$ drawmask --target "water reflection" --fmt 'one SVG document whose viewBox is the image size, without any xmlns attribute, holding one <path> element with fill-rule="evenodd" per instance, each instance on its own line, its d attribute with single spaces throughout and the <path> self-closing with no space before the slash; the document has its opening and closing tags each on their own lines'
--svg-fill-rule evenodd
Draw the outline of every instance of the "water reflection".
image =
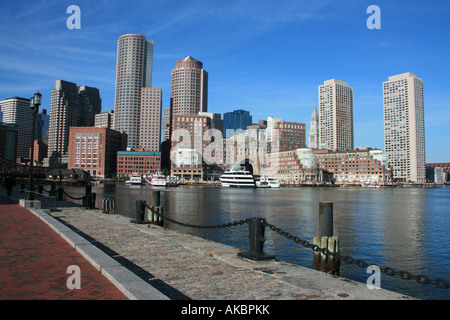
<svg viewBox="0 0 450 320">
<path fill-rule="evenodd" d="M 415 275 L 422 273 L 434 278 L 440 277 L 449 280 L 450 268 L 450 247 L 441 245 L 449 240 L 450 216 L 450 188 L 431 189 L 373 188 L 305 188 L 255 189 L 232 189 L 216 187 L 181 187 L 161 189 L 161 203 L 169 217 L 178 221 L 200 225 L 210 225 L 221 224 L 258 216 L 264 218 L 270 223 L 305 240 L 311 241 L 318 231 L 318 202 L 334 202 L 334 232 L 340 239 L 342 253 L 367 262 L 410 272 Z M 115 200 L 116 212 L 135 219 L 135 200 L 146 200 L 151 206 L 153 186 L 137 187 L 114 184 L 100 184 L 92 188 L 97 194 L 97 205 L 101 203 L 102 196 L 107 196 Z M 312 252 L 308 249 L 266 229 L 266 241 L 264 249 L 267 253 L 276 255 L 277 259 L 311 268 Z M 170 228 L 230 245 L 248 251 L 248 225 L 217 229 L 192 229 L 168 223 Z M 417 283 L 383 275 L 381 287 L 426 299 L 450 299 L 449 290 L 438 289 L 431 285 L 424 286 Z M 341 276 L 363 282 L 367 281 L 367 270 L 341 262 Z M 70 194 L 80 195 L 84 194 L 84 189 L 74 188 L 67 189 Z"/>
</svg>

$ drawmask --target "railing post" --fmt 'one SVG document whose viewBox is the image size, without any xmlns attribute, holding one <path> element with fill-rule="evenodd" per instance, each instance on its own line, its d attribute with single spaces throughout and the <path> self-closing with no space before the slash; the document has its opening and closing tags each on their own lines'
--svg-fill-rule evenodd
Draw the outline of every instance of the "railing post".
<svg viewBox="0 0 450 320">
<path fill-rule="evenodd" d="M 49 192 L 49 196 L 54 197 L 56 197 L 57 194 L 56 189 L 56 185 L 54 181 L 52 181 L 51 184 L 51 188 Z"/>
<path fill-rule="evenodd" d="M 95 209 L 96 195 L 96 193 L 92 193 L 91 191 L 89 198 L 89 208 L 91 209 Z"/>
<path fill-rule="evenodd" d="M 261 218 L 253 218 L 248 221 L 249 227 L 249 241 L 250 241 L 249 245 L 250 249 L 249 252 L 241 252 L 237 255 L 255 261 L 275 259 L 275 255 L 268 255 L 263 252 L 263 248 L 265 240 L 264 235 L 265 231 L 265 227 L 264 223 L 265 219 Z"/>
<path fill-rule="evenodd" d="M 64 189 L 61 187 L 59 187 L 57 191 L 58 191 L 57 194 L 57 200 L 63 200 L 63 195 Z"/>
</svg>

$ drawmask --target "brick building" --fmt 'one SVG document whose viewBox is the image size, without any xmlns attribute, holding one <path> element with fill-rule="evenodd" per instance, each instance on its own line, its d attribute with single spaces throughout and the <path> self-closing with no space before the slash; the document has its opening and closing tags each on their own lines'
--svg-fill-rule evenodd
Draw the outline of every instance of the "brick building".
<svg viewBox="0 0 450 320">
<path fill-rule="evenodd" d="M 142 175 L 147 174 L 153 174 L 161 170 L 161 152 L 147 151 L 143 149 L 135 149 L 130 151 L 119 151 L 117 154 L 117 177 L 128 177 L 135 173 Z"/>
<path fill-rule="evenodd" d="M 108 128 L 84 127 L 71 127 L 69 133 L 69 152 L 68 169 L 83 169 L 93 177 L 105 178 L 116 173 L 117 169 L 117 152 L 126 149 L 127 143 L 127 135 Z"/>
<path fill-rule="evenodd" d="M 335 180 L 337 184 L 357 184 L 361 185 L 372 184 L 380 184 L 392 182 L 392 170 L 387 167 L 386 162 L 385 155 L 382 150 L 367 148 L 358 148 L 354 150 L 339 151 L 323 150 L 314 150 L 317 160 L 317 166 L 330 174 Z"/>
</svg>

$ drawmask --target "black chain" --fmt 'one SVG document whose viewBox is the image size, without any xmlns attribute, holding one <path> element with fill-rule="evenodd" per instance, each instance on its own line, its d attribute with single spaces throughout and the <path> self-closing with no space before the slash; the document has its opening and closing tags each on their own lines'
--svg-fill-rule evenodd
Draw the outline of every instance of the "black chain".
<svg viewBox="0 0 450 320">
<path fill-rule="evenodd" d="M 211 229 L 222 228 L 231 227 L 235 226 L 242 225 L 248 222 L 251 219 L 248 219 L 227 223 L 216 225 L 206 225 L 208 226 L 202 225 L 196 225 L 185 223 L 179 222 L 175 220 L 169 218 L 157 212 L 155 212 L 155 214 L 163 219 L 181 226 L 199 229 Z M 149 209 L 152 209 L 146 204 L 145 206 Z"/>
<path fill-rule="evenodd" d="M 336 260 L 342 259 L 349 264 L 354 264 L 362 268 L 366 268 L 371 265 L 360 259 L 354 259 L 349 256 L 342 255 L 338 252 L 331 252 L 326 248 L 320 248 L 318 245 L 312 244 L 276 227 L 265 220 L 263 220 L 263 224 L 271 230 L 293 241 L 313 250 L 313 251 L 321 253 L 328 256 L 332 256 Z M 440 278 L 433 280 L 428 277 L 428 276 L 420 274 L 416 275 L 412 275 L 410 272 L 404 271 L 396 271 L 395 269 L 388 267 L 380 267 L 380 271 L 389 276 L 398 276 L 404 280 L 414 280 L 423 285 L 428 284 L 433 284 L 437 287 L 443 289 L 450 289 L 450 283 L 444 279 Z"/>
<path fill-rule="evenodd" d="M 85 196 L 83 196 L 80 198 L 70 196 L 69 194 L 64 191 L 63 192 L 64 194 L 70 198 L 76 200 L 81 200 L 85 198 Z"/>
<path fill-rule="evenodd" d="M 369 264 L 363 260 L 359 259 L 354 259 L 350 256 L 342 255 L 338 252 L 331 252 L 326 248 L 321 248 L 317 245 L 304 240 L 269 223 L 265 219 L 261 219 L 264 226 L 286 238 L 302 245 L 307 248 L 309 248 L 316 252 L 321 253 L 327 256 L 331 256 L 336 260 L 342 260 L 349 264 L 354 264 L 361 268 L 367 268 L 374 264 Z M 429 284 L 433 284 L 437 287 L 443 289 L 450 289 L 450 283 L 440 277 L 432 281 L 428 276 L 420 274 L 418 275 L 413 275 L 406 271 L 396 271 L 395 269 L 388 267 L 379 267 L 381 272 L 389 276 L 398 276 L 404 280 L 414 280 L 423 285 Z M 241 225 L 248 223 L 252 219 L 246 219 L 218 225 L 196 225 L 180 222 L 169 218 L 156 212 L 154 213 L 163 219 L 181 226 L 200 229 L 210 229 L 231 227 Z M 147 209 L 152 209 L 146 204 Z"/>
</svg>

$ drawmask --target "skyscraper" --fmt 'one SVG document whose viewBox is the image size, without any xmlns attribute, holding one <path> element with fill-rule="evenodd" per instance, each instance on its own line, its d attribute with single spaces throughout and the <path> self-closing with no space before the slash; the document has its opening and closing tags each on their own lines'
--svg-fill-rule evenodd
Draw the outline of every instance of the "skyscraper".
<svg viewBox="0 0 450 320">
<path fill-rule="evenodd" d="M 334 79 L 325 81 L 319 88 L 319 149 L 341 150 L 345 152 L 346 148 L 350 150 L 354 149 L 354 135 L 353 112 L 354 107 L 353 96 L 353 90 L 346 82 Z"/>
<path fill-rule="evenodd" d="M 392 167 L 394 180 L 406 182 L 425 182 L 426 175 L 425 160 L 425 141 L 424 116 L 423 81 L 414 74 L 408 73 L 401 74 L 389 77 L 387 81 L 383 83 L 384 121 L 385 151 L 387 157 L 388 165 Z"/>
<path fill-rule="evenodd" d="M 49 166 L 58 166 L 66 162 L 68 155 L 69 127 L 93 126 L 92 119 L 95 119 L 95 112 L 101 112 L 101 100 L 99 90 L 95 88 L 84 86 L 77 87 L 77 84 L 62 80 L 56 80 L 54 89 L 51 93 L 49 134 L 48 141 L 48 150 Z"/>
<path fill-rule="evenodd" d="M 250 114 L 250 112 L 245 110 L 240 109 L 232 112 L 230 112 L 224 113 L 223 126 L 223 136 L 226 137 L 231 137 L 227 135 L 227 130 L 235 130 L 239 129 L 246 130 L 248 126 L 252 126 L 252 117 Z M 233 133 L 233 131 L 230 132 Z"/>
<path fill-rule="evenodd" d="M 16 124 L 18 128 L 17 157 L 29 158 L 29 154 L 32 142 L 32 111 L 30 107 L 30 99 L 23 98 L 17 97 L 13 97 L 0 101 L 0 110 L 3 114 L 3 122 L 10 124 Z"/>
<path fill-rule="evenodd" d="M 141 117 L 140 122 L 141 126 L 140 131 L 140 147 L 150 151 L 160 152 L 161 136 L 161 128 L 162 106 L 162 92 L 160 88 L 141 88 Z"/>
<path fill-rule="evenodd" d="M 126 34 L 119 37 L 117 51 L 116 79 L 115 96 L 115 130 L 128 133 L 128 146 L 132 148 L 140 147 L 139 138 L 140 134 L 141 88 L 152 86 L 153 43 L 151 40 L 146 40 L 145 35 L 133 34 Z"/>
<path fill-rule="evenodd" d="M 314 149 L 319 149 L 319 115 L 316 107 L 314 107 L 313 113 L 310 120 L 310 129 L 308 137 L 309 141 L 308 147 Z"/>
<path fill-rule="evenodd" d="M 189 114 L 194 115 L 200 112 L 207 112 L 208 94 L 208 73 L 203 68 L 203 63 L 194 59 L 190 55 L 184 59 L 176 62 L 176 67 L 172 70 L 171 77 L 171 94 L 173 114 Z"/>
</svg>

